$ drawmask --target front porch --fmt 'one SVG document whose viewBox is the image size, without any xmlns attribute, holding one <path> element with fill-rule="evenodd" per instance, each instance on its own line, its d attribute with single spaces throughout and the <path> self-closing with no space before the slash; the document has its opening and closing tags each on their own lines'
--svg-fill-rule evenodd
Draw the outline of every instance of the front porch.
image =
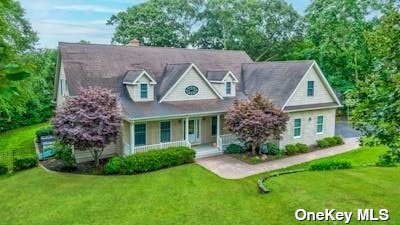
<svg viewBox="0 0 400 225">
<path fill-rule="evenodd" d="M 126 156 L 137 153 L 146 152 L 155 149 L 163 149 L 171 147 L 179 147 L 181 146 L 193 148 L 196 152 L 196 158 L 199 158 L 222 154 L 228 145 L 236 140 L 234 136 L 226 132 L 220 124 L 224 124 L 224 114 L 209 114 L 207 115 L 187 116 L 183 118 L 168 118 L 161 120 L 139 120 L 129 121 L 125 120 L 123 123 L 123 136 L 122 134 L 123 150 L 122 155 Z"/>
</svg>

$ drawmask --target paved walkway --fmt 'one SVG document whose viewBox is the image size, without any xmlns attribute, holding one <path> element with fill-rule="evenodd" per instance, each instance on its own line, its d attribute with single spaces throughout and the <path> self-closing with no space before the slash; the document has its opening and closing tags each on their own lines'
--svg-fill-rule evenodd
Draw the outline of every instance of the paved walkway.
<svg viewBox="0 0 400 225">
<path fill-rule="evenodd" d="M 299 155 L 289 157 L 277 160 L 267 162 L 254 165 L 248 164 L 232 157 L 226 154 L 212 157 L 197 159 L 196 162 L 200 165 L 216 174 L 222 178 L 231 179 L 238 179 L 250 176 L 256 174 L 269 171 L 285 168 L 294 165 L 306 162 L 313 160 L 330 156 L 342 153 L 353 150 L 359 146 L 358 139 L 356 138 L 347 138 L 344 145 L 342 145 L 326 149 L 311 152 Z"/>
</svg>

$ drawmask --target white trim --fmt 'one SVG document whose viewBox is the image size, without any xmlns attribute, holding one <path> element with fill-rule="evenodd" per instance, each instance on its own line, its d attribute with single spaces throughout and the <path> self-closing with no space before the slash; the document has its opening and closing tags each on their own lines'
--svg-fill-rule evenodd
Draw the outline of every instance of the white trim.
<svg viewBox="0 0 400 225">
<path fill-rule="evenodd" d="M 140 82 L 138 86 L 138 90 L 139 94 L 138 93 L 139 101 L 147 101 L 149 98 L 149 85 L 150 87 L 149 83 L 145 82 Z M 146 84 L 146 98 L 142 98 L 141 94 L 142 88 L 142 84 Z"/>
<path fill-rule="evenodd" d="M 171 120 L 160 120 L 159 123 L 159 142 L 162 143 L 166 143 L 171 142 L 172 136 L 172 125 Z M 162 142 L 161 139 L 161 123 L 164 122 L 169 122 L 170 126 L 169 133 L 169 141 L 167 142 Z"/>
<path fill-rule="evenodd" d="M 228 71 L 225 76 L 224 76 L 222 80 L 209 80 L 210 83 L 222 83 L 226 82 L 224 81 L 228 75 L 232 75 L 231 76 L 233 79 L 233 81 L 230 81 L 236 83 L 238 82 L 238 80 L 234 74 L 230 71 Z"/>
<path fill-rule="evenodd" d="M 319 135 L 324 134 L 325 117 L 323 114 L 320 114 L 316 116 L 316 124 L 315 122 L 316 128 L 316 134 Z M 321 115 L 323 119 L 322 122 L 322 132 L 318 132 L 318 117 L 320 117 Z"/>
<path fill-rule="evenodd" d="M 315 60 L 313 62 L 306 72 L 303 76 L 299 83 L 298 83 L 296 87 L 289 97 L 283 105 L 281 109 L 283 110 L 296 92 L 304 81 L 306 76 L 309 72 L 310 70 L 314 68 L 314 66 L 316 67 L 317 71 L 317 73 L 322 81 L 326 88 L 328 88 L 328 91 L 332 98 L 338 103 L 338 107 L 340 107 L 342 106 L 340 102 L 337 98 L 332 88 L 325 77 Z"/>
<path fill-rule="evenodd" d="M 128 118 L 129 121 L 139 121 L 143 120 L 147 121 L 152 120 L 166 119 L 166 118 L 170 119 L 174 119 L 179 118 L 190 116 L 206 116 L 218 113 L 225 113 L 228 111 L 211 111 L 209 112 L 195 113 L 181 114 L 171 115 L 161 116 L 149 117 L 145 117 L 134 119 L 132 119 Z"/>
<path fill-rule="evenodd" d="M 144 122 L 138 122 L 134 124 L 134 126 L 144 124 L 145 126 L 145 144 L 143 145 L 138 145 L 136 146 L 134 141 L 134 144 L 133 142 L 134 147 L 137 147 L 143 146 L 147 145 L 148 141 L 148 133 L 147 135 L 148 129 L 147 130 L 148 126 L 147 121 Z M 135 130 L 135 126 L 134 129 L 134 135 L 136 134 Z"/>
<path fill-rule="evenodd" d="M 300 138 L 301 138 L 302 128 L 302 118 L 294 118 L 293 121 L 293 138 L 297 139 Z M 300 128 L 299 126 L 300 130 L 300 134 L 299 136 L 295 136 L 295 128 L 296 130 L 295 123 L 296 119 L 299 119 L 300 121 Z"/>
<path fill-rule="evenodd" d="M 142 71 L 136 79 L 132 82 L 123 82 L 123 84 L 137 85 L 138 83 L 138 82 L 143 75 L 145 75 L 149 78 L 150 82 L 150 84 L 157 84 L 157 82 L 144 70 L 142 70 Z"/>
<path fill-rule="evenodd" d="M 225 80 L 228 75 L 232 75 L 231 76 L 233 79 L 233 81 L 231 81 L 237 83 L 238 81 L 238 80 L 231 71 L 228 71 L 227 73 L 222 80 L 223 82 Z"/>
<path fill-rule="evenodd" d="M 290 110 L 282 110 L 285 112 L 295 112 L 306 111 L 310 111 L 324 109 L 328 109 L 339 108 L 343 106 L 341 105 L 337 105 L 339 106 L 332 106 L 322 107 L 308 108 L 304 109 Z"/>
<path fill-rule="evenodd" d="M 206 83 L 210 88 L 217 96 L 219 99 L 223 99 L 223 98 L 213 86 L 208 80 L 201 72 L 197 67 L 195 64 L 191 63 L 191 64 L 181 76 L 175 83 L 166 93 L 160 100 L 159 103 L 163 102 L 164 99 L 174 90 L 177 85 L 187 74 L 190 70 L 190 69 L 194 68 L 196 71 L 200 76 Z"/>
<path fill-rule="evenodd" d="M 320 76 L 321 77 L 322 77 L 323 82 L 328 89 L 329 92 L 334 99 L 338 104 L 340 106 L 342 106 L 339 100 L 333 90 L 331 86 L 327 80 L 325 76 L 316 62 L 314 61 L 313 65 L 317 68 L 317 71 Z"/>
<path fill-rule="evenodd" d="M 233 96 L 233 90 L 232 92 L 233 82 L 231 81 L 225 81 L 225 95 L 228 96 Z M 229 87 L 230 92 L 228 95 L 227 90 L 227 84 L 230 83 L 230 89 Z"/>
</svg>

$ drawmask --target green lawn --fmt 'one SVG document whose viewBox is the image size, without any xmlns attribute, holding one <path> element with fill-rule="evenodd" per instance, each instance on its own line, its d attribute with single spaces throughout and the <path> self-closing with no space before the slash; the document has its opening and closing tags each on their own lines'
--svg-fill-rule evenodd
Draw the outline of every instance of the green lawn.
<svg viewBox="0 0 400 225">
<path fill-rule="evenodd" d="M 42 123 L 40 124 L 34 125 L 8 131 L 0 133 L 0 152 L 2 151 L 6 151 L 15 150 L 29 152 L 34 152 L 34 148 L 33 139 L 35 135 L 36 130 L 42 127 L 48 126 L 48 123 Z"/>
<path fill-rule="evenodd" d="M 264 175 L 259 175 L 239 180 L 228 180 L 222 179 L 196 164 L 192 164 L 135 176 L 96 176 L 67 174 L 48 172 L 38 168 L 16 173 L 10 176 L 0 177 L 0 224 L 147 224 L 280 224 L 284 225 L 295 224 L 337 224 L 322 222 L 299 222 L 294 219 L 294 211 L 299 208 L 310 210 L 323 210 L 327 208 L 355 211 L 359 208 L 386 208 L 390 210 L 391 220 L 382 224 L 397 224 L 400 220 L 400 169 L 371 167 L 337 171 L 307 172 L 281 176 L 268 180 L 267 185 L 273 191 L 263 196 L 257 192 L 256 180 Z M 337 159 L 344 158 L 353 161 L 356 165 L 369 164 L 375 161 L 377 155 L 384 151 L 383 146 L 374 148 L 365 148 L 333 157 Z M 354 218 L 350 224 L 372 224 L 368 222 L 357 222 Z"/>
</svg>

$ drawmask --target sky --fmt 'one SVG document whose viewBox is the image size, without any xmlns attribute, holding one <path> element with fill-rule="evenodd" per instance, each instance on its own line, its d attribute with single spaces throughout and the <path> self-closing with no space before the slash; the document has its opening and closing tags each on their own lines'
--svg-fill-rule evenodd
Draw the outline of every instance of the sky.
<svg viewBox="0 0 400 225">
<path fill-rule="evenodd" d="M 55 48 L 59 41 L 68 42 L 78 42 L 83 39 L 92 43 L 101 43 L 105 44 L 110 43 L 114 30 L 114 26 L 105 25 L 107 20 L 114 14 L 124 10 L 130 6 L 144 2 L 146 0 L 87 0 L 83 1 L 77 0 L 20 0 L 21 5 L 25 10 L 27 19 L 29 20 L 34 30 L 37 31 L 40 39 L 38 47 Z M 298 12 L 303 13 L 310 0 L 287 0 Z"/>
</svg>

